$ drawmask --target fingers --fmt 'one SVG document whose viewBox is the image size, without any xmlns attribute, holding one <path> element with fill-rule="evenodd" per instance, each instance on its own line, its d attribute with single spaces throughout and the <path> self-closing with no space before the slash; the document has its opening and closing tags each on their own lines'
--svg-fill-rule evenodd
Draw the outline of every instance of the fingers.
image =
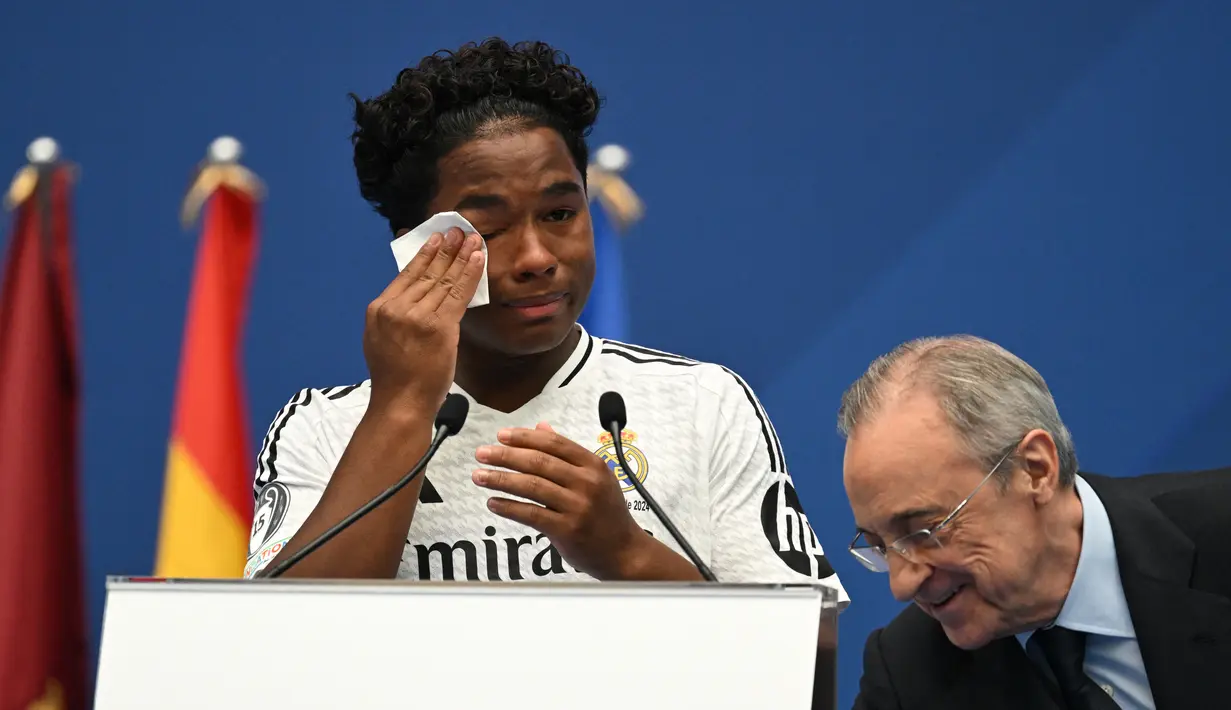
<svg viewBox="0 0 1231 710">
<path fill-rule="evenodd" d="M 566 489 L 547 479 L 532 474 L 484 469 L 473 471 L 472 479 L 475 484 L 486 489 L 504 493 L 533 502 L 556 512 L 566 512 L 577 508 L 577 496 Z"/>
<path fill-rule="evenodd" d="M 460 252 L 464 251 L 464 236 L 459 228 L 454 227 L 447 230 L 433 256 L 410 285 L 395 298 L 399 309 L 408 310 L 419 304 L 456 262 Z"/>
<path fill-rule="evenodd" d="M 515 428 L 504 429 L 498 432 L 497 439 L 508 447 L 538 451 L 573 465 L 583 467 L 594 464 L 595 454 L 569 439 L 557 433 L 546 423 L 539 423 L 535 429 Z"/>
<path fill-rule="evenodd" d="M 437 307 L 438 314 L 443 318 L 460 320 L 467 309 L 476 292 L 486 267 L 485 261 L 486 257 L 476 241 L 476 249 L 471 252 L 463 265 L 456 282 L 446 290 L 442 290 L 444 297 Z M 459 255 L 458 263 L 463 260 Z"/>
<path fill-rule="evenodd" d="M 433 234 L 424 245 L 388 285 L 377 298 L 377 302 L 388 300 L 402 293 L 418 280 L 438 253 L 443 239 L 441 234 Z"/>
<path fill-rule="evenodd" d="M 504 518 L 527 526 L 537 530 L 551 538 L 557 534 L 561 527 L 563 518 L 557 513 L 535 504 L 495 497 L 488 500 L 488 508 L 497 515 Z"/>
<path fill-rule="evenodd" d="M 422 300 L 423 308 L 430 312 L 439 312 L 443 318 L 442 305 L 448 302 L 459 307 L 448 311 L 460 319 L 473 295 L 482 271 L 473 267 L 476 252 L 479 265 L 483 256 L 481 249 L 482 239 L 478 234 L 471 234 L 465 241 L 455 259 L 446 271 L 433 285 L 430 291 L 425 294 Z M 467 274 L 474 283 L 467 284 L 463 282 Z"/>
<path fill-rule="evenodd" d="M 543 451 L 505 446 L 480 446 L 476 452 L 476 460 L 483 464 L 534 475 L 566 488 L 580 476 L 572 465 Z"/>
</svg>

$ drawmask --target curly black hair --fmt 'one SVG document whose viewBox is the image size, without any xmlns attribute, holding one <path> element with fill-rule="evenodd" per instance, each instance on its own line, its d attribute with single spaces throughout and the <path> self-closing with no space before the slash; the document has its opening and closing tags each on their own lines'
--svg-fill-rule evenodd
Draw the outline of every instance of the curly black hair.
<svg viewBox="0 0 1231 710">
<path fill-rule="evenodd" d="M 589 156 L 586 140 L 597 118 L 602 101 L 593 86 L 563 53 L 542 42 L 520 42 L 512 45 L 496 37 L 478 43 L 469 43 L 455 51 L 441 50 L 421 60 L 417 66 L 400 71 L 393 86 L 383 94 L 366 101 L 351 93 L 354 104 L 353 159 L 362 196 L 387 220 L 392 231 L 412 227 L 428 218 L 427 209 L 437 190 L 437 166 L 439 159 L 461 144 L 493 131 L 536 126 L 554 129 L 561 135 L 584 181 Z"/>
</svg>

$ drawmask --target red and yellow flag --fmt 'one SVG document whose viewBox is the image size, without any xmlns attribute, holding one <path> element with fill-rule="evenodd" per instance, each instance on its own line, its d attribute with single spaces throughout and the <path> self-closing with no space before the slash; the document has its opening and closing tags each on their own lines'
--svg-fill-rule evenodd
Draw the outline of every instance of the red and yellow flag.
<svg viewBox="0 0 1231 710">
<path fill-rule="evenodd" d="M 166 473 L 155 574 L 164 577 L 225 578 L 243 576 L 252 515 L 252 466 L 245 399 L 241 373 L 241 344 L 250 281 L 257 246 L 258 206 L 263 189 L 258 179 L 238 163 L 238 143 L 225 137 L 214 142 L 210 157 L 199 169 L 184 203 L 183 220 L 188 226 L 203 206 L 203 224 L 188 311 Z"/>
<path fill-rule="evenodd" d="M 44 138 L 34 142 L 29 152 L 32 164 L 20 170 L 5 200 L 16 213 L 0 285 L 0 708 L 55 710 L 85 710 L 88 700 L 82 549 L 78 494 L 80 382 L 70 206 L 73 166 L 59 161 L 54 141 Z"/>
</svg>

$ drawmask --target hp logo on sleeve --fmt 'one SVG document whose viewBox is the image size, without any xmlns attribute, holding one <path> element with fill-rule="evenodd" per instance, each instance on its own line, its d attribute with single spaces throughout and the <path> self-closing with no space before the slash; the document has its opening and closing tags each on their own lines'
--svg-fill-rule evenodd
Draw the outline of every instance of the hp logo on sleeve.
<svg viewBox="0 0 1231 710">
<path fill-rule="evenodd" d="M 822 547 L 804 513 L 796 492 L 789 480 L 781 480 L 772 484 L 764 495 L 761 508 L 761 519 L 763 530 L 770 545 L 778 555 L 790 568 L 799 573 L 817 579 L 823 579 L 835 573 L 824 555 Z"/>
</svg>

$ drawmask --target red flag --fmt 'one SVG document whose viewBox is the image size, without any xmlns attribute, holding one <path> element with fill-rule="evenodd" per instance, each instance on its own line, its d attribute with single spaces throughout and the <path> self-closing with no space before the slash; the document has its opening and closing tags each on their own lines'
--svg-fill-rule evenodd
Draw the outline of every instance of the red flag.
<svg viewBox="0 0 1231 710">
<path fill-rule="evenodd" d="M 247 308 L 248 290 L 257 243 L 257 205 L 261 187 L 256 177 L 236 162 L 238 147 L 221 138 L 222 151 L 218 141 L 190 189 L 183 214 L 187 224 L 204 204 L 203 227 L 188 311 L 166 473 L 155 573 L 164 577 L 239 577 L 243 574 L 252 520 L 252 458 L 241 372 L 242 328 Z"/>
<path fill-rule="evenodd" d="M 76 300 L 70 239 L 71 166 L 54 162 L 22 169 L 8 197 L 16 212 L 0 289 L 0 710 L 84 710 L 87 706 L 86 643 L 78 488 L 78 414 L 80 382 L 77 348 Z"/>
</svg>

